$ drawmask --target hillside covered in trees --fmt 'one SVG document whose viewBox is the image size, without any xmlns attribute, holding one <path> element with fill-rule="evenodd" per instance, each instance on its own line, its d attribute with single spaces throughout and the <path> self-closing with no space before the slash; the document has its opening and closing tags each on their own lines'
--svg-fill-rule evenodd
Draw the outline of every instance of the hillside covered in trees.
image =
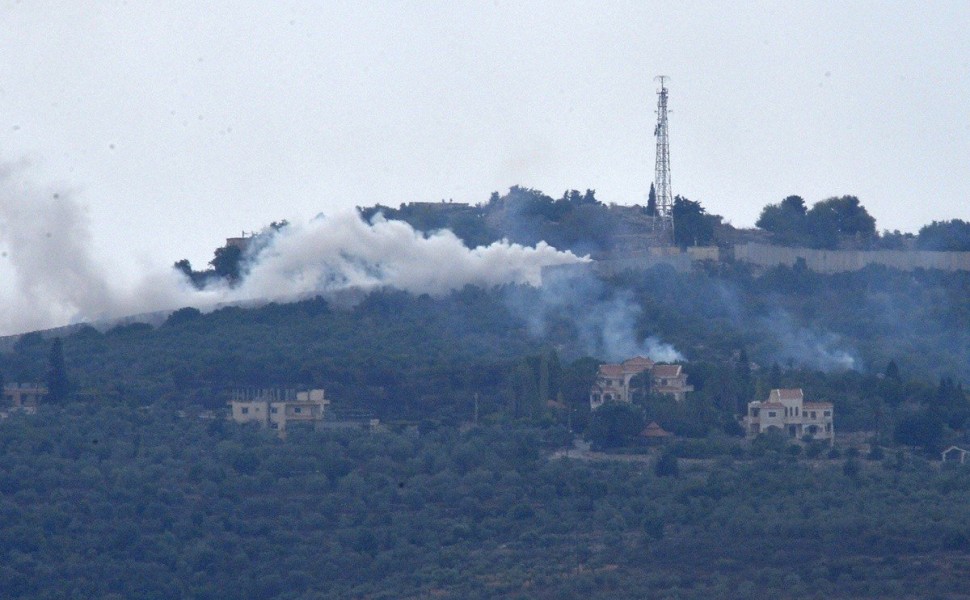
<svg viewBox="0 0 970 600">
<path fill-rule="evenodd" d="M 441 295 L 413 294 L 387 287 L 345 298 L 315 297 L 287 303 L 176 310 L 158 325 L 132 322 L 101 330 L 85 325 L 59 337 L 30 332 L 0 353 L 0 379 L 7 382 L 46 381 L 52 395 L 35 415 L 14 413 L 0 422 L 0 589 L 11 598 L 218 598 L 230 591 L 243 598 L 579 597 L 961 597 L 970 563 L 969 466 L 939 464 L 940 449 L 970 440 L 970 273 L 902 272 L 878 266 L 831 276 L 796 266 L 757 270 L 725 260 L 682 273 L 667 266 L 603 275 L 579 266 L 545 272 L 542 285 L 467 286 Z M 651 207 L 605 207 L 590 190 L 554 200 L 534 190 L 515 188 L 481 206 L 434 203 L 360 209 L 366 219 L 404 219 L 423 232 L 450 227 L 469 247 L 504 238 L 527 245 L 541 240 L 578 253 L 609 253 Z M 764 208 L 757 232 L 738 232 L 696 202 L 679 198 L 682 243 L 728 243 L 743 236 L 814 247 L 964 249 L 964 222 L 931 223 L 915 236 L 876 232 L 875 221 L 852 196 L 825 200 L 810 207 L 794 196 Z M 225 420 L 225 403 L 239 387 L 324 388 L 336 408 L 362 410 L 385 423 L 381 432 L 293 430 L 287 437 Z M 806 398 L 834 403 L 838 444 L 832 447 L 769 435 L 746 441 L 737 419 L 748 403 L 777 388 L 804 388 Z M 694 389 L 682 403 L 643 387 L 629 404 L 607 404 L 591 414 L 588 395 L 600 364 L 654 351 L 683 364 Z M 181 260 L 177 267 L 199 286 L 245 279 L 245 252 L 225 247 L 204 272 Z M 662 448 L 648 448 L 638 433 L 652 421 L 676 437 Z M 274 224 L 251 244 L 267 244 L 286 222 Z"/>
<path fill-rule="evenodd" d="M 232 387 L 320 386 L 345 406 L 367 409 L 383 419 L 432 420 L 457 424 L 470 418 L 475 397 L 483 414 L 497 418 L 552 417 L 582 425 L 586 420 L 588 393 L 597 364 L 649 351 L 649 343 L 670 344 L 683 358 L 696 391 L 685 410 L 693 416 L 667 414 L 662 426 L 689 431 L 676 423 L 690 421 L 700 433 L 727 428 L 748 402 L 775 387 L 804 387 L 808 396 L 835 402 L 841 431 L 882 431 L 886 443 L 899 423 L 932 413 L 942 381 L 952 381 L 954 399 L 946 415 L 936 417 L 930 448 L 963 435 L 967 400 L 960 384 L 970 377 L 969 274 L 901 273 L 879 267 L 842 275 L 820 275 L 798 268 L 776 268 L 759 275 L 737 266 L 680 274 L 662 265 L 642 273 L 631 273 L 603 279 L 588 273 L 549 277 L 544 287 L 506 286 L 487 290 L 470 286 L 440 298 L 388 290 L 373 292 L 353 307 L 334 305 L 322 298 L 253 308 L 227 307 L 205 314 L 189 307 L 173 313 L 160 327 L 133 323 L 103 332 L 85 326 L 63 340 L 64 363 L 76 397 L 95 402 L 109 398 L 129 405 L 222 408 Z M 21 337 L 11 352 L 0 354 L 0 372 L 7 381 L 43 380 L 49 371 L 50 341 L 35 333 Z M 569 410 L 549 414 L 544 403 L 560 399 Z"/>
<path fill-rule="evenodd" d="M 880 461 L 853 457 L 809 463 L 770 449 L 705 461 L 675 459 L 674 468 L 659 473 L 646 462 L 549 459 L 549 452 L 569 438 L 562 429 L 511 422 L 461 432 L 455 428 L 382 434 L 294 432 L 285 442 L 264 431 L 176 415 L 159 407 L 140 411 L 113 402 L 46 408 L 33 417 L 21 415 L 0 424 L 0 587 L 5 598 L 239 598 L 243 599 L 380 598 L 595 598 L 640 597 L 716 598 L 962 597 L 970 561 L 970 532 L 967 528 L 970 471 L 960 468 L 937 469 L 917 457 L 891 455 Z"/>
</svg>

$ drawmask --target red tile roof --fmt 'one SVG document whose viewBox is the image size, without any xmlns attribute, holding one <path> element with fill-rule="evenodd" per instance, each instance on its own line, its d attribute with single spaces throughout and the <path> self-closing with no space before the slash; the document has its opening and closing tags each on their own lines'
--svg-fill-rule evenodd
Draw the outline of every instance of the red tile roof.
<svg viewBox="0 0 970 600">
<path fill-rule="evenodd" d="M 655 422 L 649 423 L 640 434 L 641 436 L 648 437 L 668 437 L 674 435 L 665 430 Z"/>
<path fill-rule="evenodd" d="M 803 410 L 812 410 L 831 409 L 833 408 L 833 404 L 829 402 L 805 402 L 803 405 Z"/>
<path fill-rule="evenodd" d="M 623 375 L 623 369 L 622 365 L 610 364 L 604 364 L 599 366 L 599 375 L 606 377 L 619 377 Z"/>
<path fill-rule="evenodd" d="M 771 390 L 770 397 L 776 397 L 779 399 L 784 399 L 795 400 L 804 398 L 802 389 L 795 388 L 797 389 L 775 389 Z"/>
<path fill-rule="evenodd" d="M 780 403 L 772 402 L 762 402 L 759 408 L 766 409 L 784 409 L 785 405 Z"/>
<path fill-rule="evenodd" d="M 622 363 L 623 368 L 629 371 L 634 371 L 638 372 L 652 368 L 655 363 L 651 359 L 638 356 L 627 360 Z"/>
<path fill-rule="evenodd" d="M 655 377 L 677 377 L 681 374 L 682 366 L 674 364 L 658 364 L 653 367 L 652 374 Z"/>
</svg>

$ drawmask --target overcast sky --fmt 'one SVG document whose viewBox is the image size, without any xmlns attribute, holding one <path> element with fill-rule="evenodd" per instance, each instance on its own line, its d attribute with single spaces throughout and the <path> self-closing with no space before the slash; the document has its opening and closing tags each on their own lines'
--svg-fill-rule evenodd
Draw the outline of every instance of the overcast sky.
<svg viewBox="0 0 970 600">
<path fill-rule="evenodd" d="M 27 162 L 25 175 L 39 187 L 66 189 L 87 210 L 96 256 L 123 272 L 188 257 L 200 268 L 223 239 L 282 218 L 300 219 L 361 205 L 447 199 L 475 203 L 518 183 L 558 197 L 568 188 L 593 188 L 604 203 L 642 204 L 653 175 L 656 74 L 669 75 L 672 189 L 737 225 L 751 226 L 764 205 L 798 193 L 810 203 L 835 195 L 857 194 L 883 229 L 916 230 L 933 219 L 969 218 L 970 142 L 970 2 L 957 2 L 326 2 L 242 1 L 181 2 L 0 0 L 0 161 Z"/>
</svg>

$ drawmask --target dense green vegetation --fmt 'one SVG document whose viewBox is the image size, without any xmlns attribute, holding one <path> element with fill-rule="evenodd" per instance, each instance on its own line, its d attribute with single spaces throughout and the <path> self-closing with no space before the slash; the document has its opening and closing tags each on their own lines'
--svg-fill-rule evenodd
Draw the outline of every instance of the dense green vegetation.
<svg viewBox="0 0 970 600">
<path fill-rule="evenodd" d="M 494 192 L 488 202 L 473 206 L 423 203 L 401 204 L 399 208 L 380 205 L 358 209 L 366 220 L 380 213 L 389 219 L 404 220 L 423 232 L 450 228 L 471 247 L 505 238 L 514 242 L 532 245 L 542 240 L 558 248 L 583 254 L 612 251 L 618 235 L 643 232 L 643 226 L 630 221 L 630 214 L 654 215 L 656 199 L 652 190 L 646 207 L 630 207 L 622 211 L 597 201 L 593 189 L 582 193 L 569 189 L 558 201 L 536 189 L 513 186 L 505 196 Z M 970 251 L 970 225 L 958 219 L 933 223 L 922 228 L 917 235 L 886 231 L 880 234 L 875 219 L 854 195 L 823 199 L 809 207 L 802 197 L 792 196 L 764 207 L 756 224 L 756 233 L 767 233 L 769 242 L 781 245 L 831 249 L 900 249 L 913 248 L 943 251 Z M 722 221 L 722 216 L 708 213 L 701 202 L 678 196 L 674 199 L 675 241 L 680 246 L 717 244 L 730 245 L 740 232 Z"/>
<path fill-rule="evenodd" d="M 875 220 L 860 203 L 859 199 L 853 196 L 844 196 L 840 198 L 832 198 L 815 204 L 811 209 L 807 208 L 803 199 L 798 196 L 789 196 L 777 205 L 769 205 L 764 208 L 756 224 L 756 226 L 772 233 L 773 241 L 785 245 L 794 245 L 833 249 L 848 242 L 857 247 L 869 247 L 877 237 Z"/>
<path fill-rule="evenodd" d="M 62 367 L 79 399 L 120 401 L 130 405 L 221 408 L 233 386 L 321 386 L 340 405 L 370 410 L 382 419 L 458 423 L 470 419 L 477 398 L 481 414 L 550 419 L 571 423 L 578 432 L 586 425 L 588 391 L 598 361 L 629 357 L 612 355 L 608 338 L 622 332 L 636 344 L 651 335 L 670 343 L 684 355 L 695 392 L 688 403 L 665 410 L 660 399 L 644 407 L 646 417 L 681 435 L 701 436 L 711 431 L 728 431 L 747 402 L 778 386 L 803 387 L 808 398 L 835 402 L 839 431 L 878 431 L 887 444 L 901 421 L 924 416 L 935 405 L 941 382 L 953 379 L 954 398 L 934 424 L 948 428 L 924 446 L 932 449 L 943 443 L 961 439 L 966 426 L 963 383 L 970 375 L 970 274 L 904 273 L 875 268 L 843 275 L 819 275 L 803 269 L 777 268 L 758 276 L 732 266 L 682 275 L 663 267 L 604 280 L 587 277 L 551 280 L 544 290 L 515 286 L 486 290 L 470 287 L 439 299 L 388 290 L 372 293 L 352 308 L 337 308 L 321 298 L 250 309 L 227 307 L 206 315 L 189 308 L 177 311 L 160 328 L 136 323 L 101 332 L 86 327 L 62 340 Z M 0 373 L 8 381 L 50 380 L 51 342 L 33 333 L 22 337 L 12 352 L 0 355 Z M 558 401 L 564 409 L 547 409 L 547 401 Z M 896 375 L 883 377 L 891 361 Z"/>
<path fill-rule="evenodd" d="M 563 429 L 508 422 L 461 431 L 455 428 L 378 434 L 293 432 L 284 442 L 262 431 L 222 422 L 179 417 L 159 407 L 142 410 L 104 403 L 49 407 L 33 417 L 18 416 L 0 424 L 0 584 L 5 598 L 220 598 L 287 599 L 368 597 L 569 598 L 646 597 L 720 598 L 807 597 L 960 597 L 970 562 L 970 467 L 938 469 L 912 456 L 889 454 L 880 461 L 852 458 L 806 463 L 774 450 L 698 462 L 667 455 L 663 463 L 549 459 L 548 451 L 568 439 Z"/>
<path fill-rule="evenodd" d="M 0 423 L 0 596 L 15 598 L 337 598 L 461 597 L 482 598 L 697 597 L 961 597 L 970 567 L 970 468 L 938 464 L 939 450 L 970 437 L 970 274 L 876 268 L 825 276 L 798 266 L 757 271 L 726 261 L 683 275 L 666 266 L 604 277 L 572 270 L 547 273 L 544 286 L 466 287 L 439 298 L 383 289 L 340 304 L 319 297 L 292 303 L 174 312 L 158 327 L 136 322 L 101 331 L 86 326 L 56 340 L 29 333 L 0 355 L 0 382 L 45 381 L 52 394 L 37 415 L 14 414 Z M 653 209 L 617 210 L 599 203 L 593 192 L 568 191 L 557 201 L 535 190 L 516 187 L 480 206 L 439 204 L 361 209 L 363 217 L 403 218 L 424 231 L 450 227 L 471 246 L 505 238 L 529 245 L 541 240 L 578 252 L 610 252 L 623 228 Z M 879 233 L 857 198 L 846 196 L 808 206 L 797 196 L 766 207 L 758 224 L 774 242 L 819 247 L 967 249 L 965 222 L 932 223 L 915 236 Z M 379 433 L 291 431 L 286 440 L 221 418 L 231 388 L 248 387 L 324 387 L 336 407 L 368 410 L 390 426 Z M 780 387 L 803 387 L 808 400 L 834 402 L 838 436 L 855 432 L 854 447 L 801 443 L 770 435 L 746 442 L 736 419 L 748 402 Z M 630 405 L 608 404 L 590 415 L 587 398 L 599 364 L 665 345 L 678 350 L 695 391 L 679 404 L 639 380 Z M 729 227 L 697 202 L 676 198 L 679 245 L 720 243 Z M 197 286 L 219 277 L 232 284 L 245 276 L 240 248 L 221 248 L 205 272 L 177 263 Z M 677 437 L 662 448 L 651 448 L 639 433 L 652 420 Z M 252 253 L 286 222 L 257 235 Z M 584 438 L 595 453 L 571 445 Z"/>
</svg>

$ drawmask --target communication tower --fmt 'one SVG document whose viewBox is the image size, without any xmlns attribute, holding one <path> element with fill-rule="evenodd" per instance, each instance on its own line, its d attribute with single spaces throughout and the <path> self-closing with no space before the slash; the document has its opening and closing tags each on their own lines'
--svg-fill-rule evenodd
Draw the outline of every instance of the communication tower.
<svg viewBox="0 0 970 600">
<path fill-rule="evenodd" d="M 658 119 L 654 133 L 656 141 L 655 191 L 656 195 L 656 216 L 654 220 L 654 228 L 664 233 L 672 243 L 674 230 L 673 211 L 673 198 L 671 189 L 667 107 L 668 91 L 665 85 L 666 76 L 657 76 L 661 86 L 658 95 L 657 115 Z"/>
</svg>

